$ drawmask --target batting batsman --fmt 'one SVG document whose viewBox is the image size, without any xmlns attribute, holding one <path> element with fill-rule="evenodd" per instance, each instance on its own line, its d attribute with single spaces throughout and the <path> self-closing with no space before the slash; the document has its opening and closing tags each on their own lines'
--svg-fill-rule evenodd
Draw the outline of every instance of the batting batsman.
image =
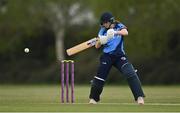
<svg viewBox="0 0 180 113">
<path fill-rule="evenodd" d="M 100 101 L 100 96 L 103 90 L 104 85 L 110 70 L 113 66 L 117 68 L 123 75 L 125 77 L 132 92 L 135 100 L 138 104 L 144 104 L 144 98 L 145 96 L 142 89 L 140 81 L 136 72 L 131 63 L 129 62 L 124 50 L 124 45 L 123 47 L 124 41 L 124 37 L 128 35 L 128 31 L 126 26 L 116 20 L 112 14 L 108 12 L 106 12 L 101 15 L 100 20 L 101 27 L 98 34 L 98 42 L 97 40 L 95 47 L 97 48 L 101 48 L 99 47 L 103 46 L 103 53 L 100 58 L 100 62 L 97 73 L 92 82 L 89 98 L 90 98 L 89 104 L 98 104 L 96 103 Z"/>
</svg>

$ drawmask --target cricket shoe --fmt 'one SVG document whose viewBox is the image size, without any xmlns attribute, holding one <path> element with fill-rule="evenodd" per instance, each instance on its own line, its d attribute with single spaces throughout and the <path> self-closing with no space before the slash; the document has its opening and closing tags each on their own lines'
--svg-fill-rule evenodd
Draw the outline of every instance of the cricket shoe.
<svg viewBox="0 0 180 113">
<path fill-rule="evenodd" d="M 144 105 L 144 98 L 142 97 L 138 97 L 137 102 L 139 105 Z"/>
<path fill-rule="evenodd" d="M 90 99 L 89 104 L 97 104 L 97 103 L 94 99 Z"/>
</svg>

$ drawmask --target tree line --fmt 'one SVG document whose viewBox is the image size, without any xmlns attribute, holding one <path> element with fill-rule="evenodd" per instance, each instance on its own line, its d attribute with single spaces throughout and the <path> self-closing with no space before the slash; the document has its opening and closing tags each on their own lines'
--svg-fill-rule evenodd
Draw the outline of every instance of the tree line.
<svg viewBox="0 0 180 113">
<path fill-rule="evenodd" d="M 129 34 L 125 39 L 125 48 L 130 60 L 138 70 L 138 73 L 144 84 L 178 84 L 180 81 L 179 75 L 180 71 L 180 26 L 178 20 L 180 19 L 179 12 L 180 14 L 179 1 L 177 0 L 165 0 L 147 1 L 141 0 L 135 1 L 131 0 L 127 1 L 115 0 L 113 2 L 108 0 L 85 0 L 87 1 L 79 0 L 50 0 L 1 0 L 0 3 L 0 79 L 0 83 L 58 83 L 60 78 L 60 66 L 59 64 L 62 59 L 71 59 L 75 60 L 75 79 L 76 83 L 88 83 L 96 73 L 96 71 L 98 64 L 98 58 L 101 53 L 101 49 L 99 50 L 92 48 L 71 57 L 68 57 L 65 52 L 66 49 L 97 36 L 99 28 L 99 17 L 104 11 L 108 11 L 112 12 L 116 19 L 125 24 L 128 28 Z M 108 83 L 125 83 L 125 82 L 121 75 L 117 70 L 113 69 L 110 73 Z M 25 47 L 29 47 L 30 51 L 27 55 L 23 51 Z"/>
</svg>

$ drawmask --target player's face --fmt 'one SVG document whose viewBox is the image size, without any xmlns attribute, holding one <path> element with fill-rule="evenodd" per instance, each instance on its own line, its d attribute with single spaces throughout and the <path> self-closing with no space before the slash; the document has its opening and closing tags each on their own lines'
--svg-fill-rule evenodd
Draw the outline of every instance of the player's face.
<svg viewBox="0 0 180 113">
<path fill-rule="evenodd" d="M 110 22 L 106 22 L 104 24 L 103 22 L 103 26 L 106 28 L 109 28 L 111 24 Z"/>
</svg>

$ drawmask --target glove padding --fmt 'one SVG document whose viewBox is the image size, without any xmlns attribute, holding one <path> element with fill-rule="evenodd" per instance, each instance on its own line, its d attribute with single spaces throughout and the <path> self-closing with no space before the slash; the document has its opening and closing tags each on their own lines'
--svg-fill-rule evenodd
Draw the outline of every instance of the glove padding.
<svg viewBox="0 0 180 113">
<path fill-rule="evenodd" d="M 100 36 L 99 39 L 100 43 L 103 45 L 107 43 L 108 41 L 108 37 L 106 36 Z"/>
<path fill-rule="evenodd" d="M 107 43 L 109 39 L 113 38 L 114 36 L 114 35 L 118 32 L 113 30 L 115 29 L 110 29 L 108 30 L 107 31 L 107 36 L 99 36 L 99 40 L 102 45 L 106 44 Z"/>
<path fill-rule="evenodd" d="M 115 29 L 111 29 L 107 30 L 107 35 L 108 39 L 115 37 L 113 36 L 118 32 L 113 30 Z"/>
</svg>

